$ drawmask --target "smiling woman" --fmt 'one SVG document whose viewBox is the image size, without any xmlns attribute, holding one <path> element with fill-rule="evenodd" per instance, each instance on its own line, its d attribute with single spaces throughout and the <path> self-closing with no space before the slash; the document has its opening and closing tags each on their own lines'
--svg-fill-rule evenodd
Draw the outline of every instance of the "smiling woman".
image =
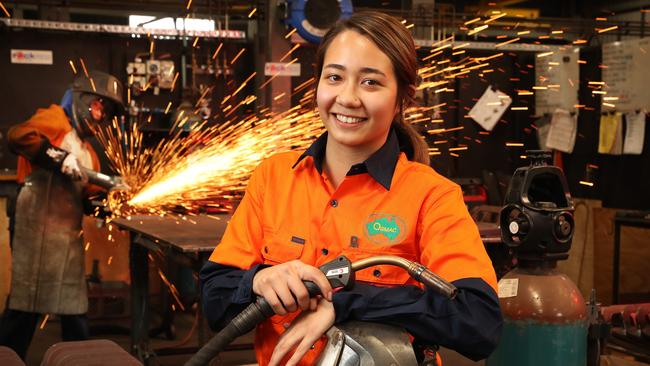
<svg viewBox="0 0 650 366">
<path fill-rule="evenodd" d="M 335 25 L 324 37 L 317 55 L 317 84 L 316 102 L 320 116 L 327 130 L 304 152 L 294 151 L 275 155 L 261 163 L 251 177 L 244 198 L 233 216 L 221 242 L 201 272 L 205 314 L 214 329 L 222 328 L 258 296 L 264 297 L 277 315 L 257 326 L 256 353 L 260 365 L 315 365 L 326 343 L 323 335 L 333 324 L 355 320 L 379 322 L 403 327 L 421 344 L 446 346 L 474 359 L 486 358 L 495 346 L 502 323 L 496 291 L 496 278 L 476 228 L 463 202 L 460 188 L 430 168 L 424 142 L 403 118 L 403 111 L 412 103 L 417 79 L 417 64 L 413 40 L 408 30 L 396 19 L 379 12 L 361 12 Z M 431 290 L 421 288 L 402 271 L 385 266 L 361 270 L 356 274 L 357 282 L 353 290 L 334 292 L 324 275 L 317 267 L 344 254 L 353 261 L 388 253 L 418 261 L 454 284 L 460 290 L 453 302 Z M 313 281 L 320 287 L 323 297 L 309 299 L 303 280 Z"/>
</svg>

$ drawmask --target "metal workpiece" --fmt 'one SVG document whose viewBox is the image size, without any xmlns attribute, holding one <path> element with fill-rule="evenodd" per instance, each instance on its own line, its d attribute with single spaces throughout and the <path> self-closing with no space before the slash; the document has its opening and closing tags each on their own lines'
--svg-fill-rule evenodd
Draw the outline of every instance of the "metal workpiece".
<svg viewBox="0 0 650 366">
<path fill-rule="evenodd" d="M 333 326 L 327 333 L 329 340 L 316 366 L 373 366 L 377 365 L 412 366 L 418 365 L 412 345 L 406 331 L 397 327 L 383 324 L 355 321 Z"/>
</svg>

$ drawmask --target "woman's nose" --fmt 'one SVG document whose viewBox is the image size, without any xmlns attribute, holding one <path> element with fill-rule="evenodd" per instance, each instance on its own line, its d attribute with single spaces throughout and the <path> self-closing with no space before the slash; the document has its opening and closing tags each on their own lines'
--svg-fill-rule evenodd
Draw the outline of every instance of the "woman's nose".
<svg viewBox="0 0 650 366">
<path fill-rule="evenodd" d="M 354 86 L 348 83 L 339 91 L 341 92 L 337 95 L 336 102 L 341 105 L 348 107 L 359 107 L 361 104 L 360 100 L 357 95 L 356 90 Z"/>
</svg>

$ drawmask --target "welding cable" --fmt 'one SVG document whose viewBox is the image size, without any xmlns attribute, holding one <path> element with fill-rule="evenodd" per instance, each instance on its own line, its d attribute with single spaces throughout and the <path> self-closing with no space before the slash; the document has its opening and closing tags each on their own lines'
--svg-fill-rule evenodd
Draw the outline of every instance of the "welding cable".
<svg viewBox="0 0 650 366">
<path fill-rule="evenodd" d="M 217 334 L 207 343 L 189 360 L 183 365 L 188 366 L 201 366 L 208 365 L 211 360 L 233 341 L 240 336 L 252 331 L 256 326 L 275 314 L 272 308 L 266 300 L 262 297 L 258 297 L 256 301 L 252 303 L 239 314 L 223 329 Z M 314 283 L 310 281 L 303 281 L 308 290 L 311 298 L 321 293 L 319 287 Z"/>
</svg>

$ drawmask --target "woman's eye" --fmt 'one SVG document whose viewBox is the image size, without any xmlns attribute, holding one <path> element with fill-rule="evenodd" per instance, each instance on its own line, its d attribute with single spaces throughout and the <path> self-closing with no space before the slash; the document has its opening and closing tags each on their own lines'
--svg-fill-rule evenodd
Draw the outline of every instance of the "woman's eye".
<svg viewBox="0 0 650 366">
<path fill-rule="evenodd" d="M 341 79 L 339 75 L 338 75 L 332 74 L 334 75 L 328 75 L 326 78 L 327 80 L 332 82 L 337 81 L 339 81 Z"/>
<path fill-rule="evenodd" d="M 367 79 L 362 81 L 362 84 L 370 86 L 375 86 L 379 85 L 379 82 L 375 80 L 371 79 Z"/>
</svg>

